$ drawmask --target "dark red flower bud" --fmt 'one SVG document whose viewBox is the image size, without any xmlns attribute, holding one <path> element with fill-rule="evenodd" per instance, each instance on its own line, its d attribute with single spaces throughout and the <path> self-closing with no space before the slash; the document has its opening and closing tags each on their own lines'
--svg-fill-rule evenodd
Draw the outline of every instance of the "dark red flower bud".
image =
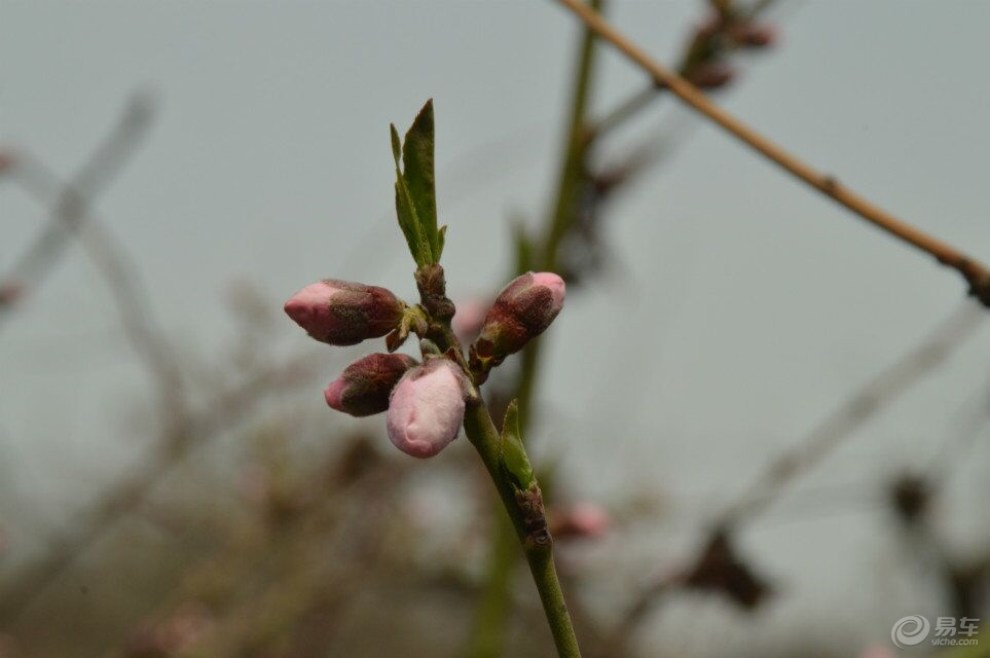
<svg viewBox="0 0 990 658">
<path fill-rule="evenodd" d="M 404 354 L 393 354 L 375 353 L 362 358 L 348 366 L 338 378 L 331 383 L 325 391 L 326 402 L 332 408 L 359 417 L 371 415 L 388 410 L 390 393 L 408 369 L 418 365 L 416 360 Z"/>
<path fill-rule="evenodd" d="M 479 337 L 474 346 L 474 352 L 484 359 L 492 358 L 496 364 L 506 356 L 522 349 L 528 341 L 544 332 L 561 310 L 565 295 L 565 284 L 562 278 L 556 274 L 547 272 L 535 273 L 530 272 L 516 278 L 501 291 L 487 314 Z"/>
</svg>

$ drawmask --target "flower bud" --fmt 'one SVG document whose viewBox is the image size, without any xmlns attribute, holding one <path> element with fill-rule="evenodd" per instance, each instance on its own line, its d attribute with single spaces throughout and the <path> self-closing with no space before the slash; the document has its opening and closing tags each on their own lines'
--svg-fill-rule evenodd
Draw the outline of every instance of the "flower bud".
<svg viewBox="0 0 990 658">
<path fill-rule="evenodd" d="M 574 538 L 599 538 L 605 535 L 611 523 L 611 519 L 607 511 L 602 507 L 596 504 L 588 502 L 582 502 L 563 509 L 555 509 L 552 515 L 551 532 L 555 539 Z"/>
<path fill-rule="evenodd" d="M 348 366 L 338 378 L 331 383 L 325 391 L 326 402 L 332 408 L 357 417 L 368 416 L 388 410 L 390 393 L 408 369 L 417 365 L 417 361 L 408 355 L 376 353 L 362 358 Z"/>
<path fill-rule="evenodd" d="M 736 76 L 736 70 L 730 65 L 722 61 L 715 60 L 697 65 L 686 76 L 689 81 L 700 89 L 717 89 L 725 86 L 732 82 Z"/>
<path fill-rule="evenodd" d="M 446 358 L 432 358 L 421 366 L 408 370 L 393 390 L 387 416 L 387 428 L 390 439 L 397 448 L 414 457 L 423 458 L 434 456 L 457 437 L 464 416 L 467 381 L 459 366 Z"/>
<path fill-rule="evenodd" d="M 506 356 L 522 349 L 528 341 L 544 332 L 562 309 L 565 293 L 565 284 L 562 278 L 556 274 L 548 272 L 534 273 L 530 272 L 516 278 L 501 291 L 487 315 L 478 340 L 474 346 L 474 352 L 483 359 L 490 358 L 497 363 Z"/>
<path fill-rule="evenodd" d="M 11 152 L 0 150 L 0 174 L 6 173 L 7 171 L 15 166 L 17 162 L 16 156 Z"/>
<path fill-rule="evenodd" d="M 331 279 L 327 279 L 307 286 L 291 297 L 284 306 L 284 311 L 314 339 L 334 345 L 354 345 L 365 339 L 384 336 L 398 325 L 403 315 L 404 305 L 394 294 L 384 288 Z"/>
<path fill-rule="evenodd" d="M 777 39 L 777 34 L 775 28 L 771 25 L 750 21 L 746 21 L 733 26 L 729 31 L 729 37 L 740 47 L 755 49 L 765 48 L 774 44 Z"/>
<path fill-rule="evenodd" d="M 458 302 L 456 306 L 456 312 L 451 321 L 451 326 L 456 336 L 464 343 L 468 343 L 474 340 L 479 334 L 483 326 L 488 311 L 491 305 L 491 299 L 475 297 Z"/>
</svg>

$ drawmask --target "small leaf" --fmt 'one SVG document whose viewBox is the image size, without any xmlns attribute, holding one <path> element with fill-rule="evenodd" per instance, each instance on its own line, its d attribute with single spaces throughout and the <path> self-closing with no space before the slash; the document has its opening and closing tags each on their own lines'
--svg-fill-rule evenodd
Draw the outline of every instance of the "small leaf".
<svg viewBox="0 0 990 658">
<path fill-rule="evenodd" d="M 397 130 L 394 124 L 390 124 L 391 141 L 393 156 L 397 170 L 400 164 L 402 150 L 400 142 L 400 138 Z"/>
<path fill-rule="evenodd" d="M 420 223 L 421 232 L 430 246 L 433 264 L 439 262 L 441 248 L 438 236 L 434 165 L 435 131 L 432 98 L 424 105 L 406 134 L 402 150 L 403 176 L 408 186 L 410 196 Z"/>
<path fill-rule="evenodd" d="M 408 333 L 404 333 L 398 328 L 388 334 L 385 339 L 387 351 L 391 353 L 395 352 L 405 341 L 408 336 Z"/>
<path fill-rule="evenodd" d="M 447 229 L 447 225 L 444 225 L 439 228 L 438 235 L 438 250 L 435 256 L 436 260 L 439 261 L 442 254 L 445 243 L 445 237 Z"/>
<path fill-rule="evenodd" d="M 513 400 L 508 406 L 503 423 L 501 441 L 501 459 L 503 468 L 510 474 L 519 488 L 524 490 L 536 484 L 536 479 L 520 436 L 519 421 L 518 400 Z"/>
<path fill-rule="evenodd" d="M 432 249 L 429 242 L 422 233 L 422 228 L 405 181 L 397 169 L 397 178 L 395 186 L 396 198 L 396 208 L 399 224 L 404 234 L 412 256 L 418 266 L 423 266 L 432 263 Z"/>
</svg>

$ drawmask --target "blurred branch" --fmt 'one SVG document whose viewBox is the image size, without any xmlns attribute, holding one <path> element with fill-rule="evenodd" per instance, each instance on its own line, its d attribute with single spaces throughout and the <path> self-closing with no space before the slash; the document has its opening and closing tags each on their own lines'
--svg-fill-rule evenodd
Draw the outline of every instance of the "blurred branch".
<svg viewBox="0 0 990 658">
<path fill-rule="evenodd" d="M 138 356 L 142 359 L 156 389 L 163 426 L 177 428 L 186 412 L 183 381 L 177 357 L 162 335 L 148 301 L 152 297 L 141 283 L 139 269 L 123 247 L 91 211 L 93 200 L 121 170 L 150 127 L 153 111 L 150 99 L 142 95 L 135 95 L 128 104 L 114 129 L 70 182 L 64 182 L 44 163 L 29 154 L 20 153 L 13 159 L 12 176 L 39 203 L 52 206 L 51 216 L 37 238 L 15 264 L 11 272 L 0 285 L 0 289 L 37 287 L 65 252 L 68 236 L 75 235 L 102 276 L 117 310 L 124 332 Z M 0 322 L 10 312 L 12 303 L 0 304 Z"/>
<path fill-rule="evenodd" d="M 138 267 L 128 254 L 126 249 L 88 208 L 89 202 L 82 194 L 72 193 L 75 199 L 72 216 L 61 214 L 63 224 L 75 231 L 87 254 L 102 276 L 116 308 L 121 325 L 136 354 L 143 362 L 156 388 L 163 425 L 177 426 L 185 413 L 184 384 L 179 367 L 179 360 L 160 329 L 148 300 L 153 298 L 142 283 Z M 41 162 L 27 156 L 18 178 L 23 187 L 43 202 L 50 194 L 46 191 L 62 187 L 69 190 L 70 185 L 62 186 L 55 174 Z"/>
<path fill-rule="evenodd" d="M 890 505 L 904 531 L 903 539 L 916 555 L 926 574 L 935 574 L 940 581 L 946 598 L 955 617 L 979 617 L 984 603 L 987 599 L 987 581 L 990 576 L 990 555 L 985 551 L 966 559 L 956 555 L 949 549 L 944 530 L 931 514 L 935 498 L 942 492 L 945 483 L 926 476 L 907 473 L 894 478 L 889 484 L 887 490 Z"/>
<path fill-rule="evenodd" d="M 563 151 L 553 204 L 545 223 L 545 236 L 541 243 L 542 251 L 539 263 L 527 263 L 520 252 L 516 269 L 520 274 L 531 268 L 550 271 L 555 269 L 560 244 L 574 221 L 589 143 L 586 137 L 586 125 L 594 73 L 596 40 L 590 30 L 584 29 L 581 34 L 569 105 L 570 117 L 565 131 Z M 471 658 L 496 658 L 503 654 L 509 615 L 511 611 L 511 578 L 519 555 L 506 549 L 515 542 L 513 525 L 504 521 L 504 513 L 496 501 L 494 507 L 487 582 L 484 587 L 484 597 L 478 604 L 466 654 Z M 520 434 L 525 438 L 530 423 L 532 402 L 542 341 L 531 341 L 522 354 L 522 368 L 513 388 L 518 401 Z M 519 252 L 529 251 L 528 238 L 520 234 Z M 597 12 L 605 7 L 605 0 L 590 0 L 590 6 Z M 552 494 L 548 487 L 545 495 L 549 498 Z"/>
<path fill-rule="evenodd" d="M 577 0 L 556 0 L 575 15 L 601 38 L 607 41 L 652 77 L 656 85 L 664 85 L 687 104 L 747 145 L 778 165 L 786 171 L 855 213 L 868 222 L 895 237 L 933 256 L 938 262 L 959 272 L 969 285 L 969 292 L 985 306 L 990 307 L 990 271 L 986 266 L 949 244 L 938 239 L 903 221 L 840 184 L 834 176 L 822 174 L 760 134 L 712 102 L 694 85 L 676 73 L 658 64 L 641 49 L 604 20 L 600 14 Z"/>
<path fill-rule="evenodd" d="M 52 269 L 63 253 L 69 234 L 79 231 L 86 219 L 86 206 L 100 194 L 133 154 L 150 126 L 153 109 L 145 96 L 135 96 L 127 105 L 118 123 L 68 184 L 61 185 L 55 176 L 36 161 L 19 154 L 9 156 L 5 169 L 31 193 L 45 204 L 52 204 L 51 216 L 34 241 L 15 263 L 9 274 L 0 279 L 0 290 L 16 289 L 21 291 L 27 286 L 37 286 Z M 8 316 L 13 299 L 4 299 L 0 306 L 0 321 Z"/>
<path fill-rule="evenodd" d="M 51 542 L 51 549 L 37 561 L 23 568 L 0 590 L 0 628 L 8 627 L 55 581 L 102 536 L 127 515 L 139 510 L 158 485 L 194 448 L 202 445 L 225 429 L 249 418 L 248 411 L 268 392 L 309 383 L 314 370 L 313 358 L 306 356 L 272 367 L 263 368 L 246 382 L 221 393 L 211 400 L 199 411 L 189 415 L 182 426 L 174 429 L 176 439 L 163 441 L 136 474 L 124 480 L 107 492 L 93 509 L 76 520 L 73 528 L 60 538 Z"/>
<path fill-rule="evenodd" d="M 589 232 L 585 239 L 594 241 L 595 222 L 602 202 L 617 188 L 627 183 L 658 158 L 655 145 L 641 148 L 630 155 L 623 164 L 608 171 L 594 172 L 590 164 L 593 148 L 607 130 L 628 120 L 651 99 L 657 95 L 657 87 L 652 87 L 606 115 L 602 121 L 596 122 L 590 118 L 591 93 L 596 52 L 593 31 L 587 27 L 582 33 L 561 163 L 554 200 L 546 218 L 542 234 L 533 240 L 520 231 L 518 236 L 517 274 L 532 269 L 562 272 L 571 284 L 580 280 L 579 268 L 594 265 L 593 261 L 577 264 L 562 261 L 560 250 L 575 233 Z M 504 523 L 495 523 L 489 575 L 484 602 L 479 609 L 470 657 L 500 656 L 508 611 L 509 586 L 514 556 L 498 549 L 512 538 L 503 536 L 507 531 Z M 692 39 L 682 55 L 684 71 L 693 74 L 721 54 L 728 30 L 743 23 L 750 24 L 770 3 L 766 2 L 740 13 L 731 20 L 719 20 Z M 523 351 L 520 370 L 505 399 L 518 398 L 521 415 L 520 422 L 524 430 L 529 425 L 541 359 L 542 341 L 534 341 Z M 602 12 L 604 3 L 593 1 L 587 4 L 590 11 Z M 712 56 L 698 57 L 701 50 Z"/>
<path fill-rule="evenodd" d="M 786 486 L 809 471 L 826 457 L 854 432 L 937 368 L 983 325 L 983 315 L 967 301 L 958 307 L 918 344 L 881 372 L 854 394 L 843 402 L 804 438 L 791 449 L 778 456 L 757 479 L 719 518 L 717 525 L 721 527 L 734 526 L 761 513 L 776 499 Z"/>
<path fill-rule="evenodd" d="M 980 438 L 988 438 L 984 429 L 990 421 L 990 387 L 984 385 L 981 389 L 974 391 L 974 395 L 966 401 L 955 415 L 959 424 L 951 431 L 936 452 L 932 462 L 925 471 L 925 479 L 940 487 L 949 480 L 954 466 L 959 464 Z"/>
<path fill-rule="evenodd" d="M 409 557 L 405 548 L 387 540 L 396 526 L 409 521 L 396 513 L 397 499 L 411 470 L 409 462 L 382 459 L 366 437 L 354 436 L 345 450 L 288 486 L 287 491 L 275 486 L 260 504 L 250 531 L 239 530 L 216 550 L 190 564 L 169 595 L 122 645 L 107 655 L 132 657 L 151 655 L 232 657 L 250 655 L 267 655 L 276 647 L 292 647 L 292 657 L 329 655 L 348 608 L 388 562 Z M 174 633 L 175 622 L 190 610 L 199 612 L 201 633 Z"/>
<path fill-rule="evenodd" d="M 728 18 L 715 20 L 697 30 L 693 39 L 682 52 L 677 71 L 683 77 L 697 84 L 705 82 L 703 65 L 719 63 L 723 56 L 747 46 L 727 37 L 735 25 L 751 25 L 778 0 L 761 0 L 745 10 L 731 13 Z M 665 85 L 652 84 L 634 93 L 603 114 L 589 129 L 589 138 L 598 139 L 614 129 L 624 124 L 660 97 L 667 88 Z M 725 65 L 724 76 L 709 80 L 718 84 L 709 84 L 710 89 L 719 89 L 732 80 L 732 69 Z"/>
<path fill-rule="evenodd" d="M 741 525 L 756 518 L 768 508 L 793 481 L 804 475 L 831 453 L 849 436 L 937 368 L 983 325 L 984 313 L 967 302 L 963 302 L 918 344 L 885 369 L 840 405 L 794 447 L 778 456 L 737 500 L 719 515 L 704 544 L 698 564 L 703 564 L 705 555 L 719 555 L 725 552 L 712 550 L 713 546 L 731 547 L 733 537 Z M 607 655 L 611 658 L 623 656 L 632 633 L 674 588 L 691 585 L 682 571 L 657 577 L 640 591 L 609 637 Z M 740 596 L 740 591 L 756 604 L 769 590 L 742 560 L 729 561 L 731 577 L 713 582 L 729 595 Z M 712 589 L 711 582 L 705 581 L 708 589 Z M 706 572 L 696 567 L 698 573 Z"/>
</svg>

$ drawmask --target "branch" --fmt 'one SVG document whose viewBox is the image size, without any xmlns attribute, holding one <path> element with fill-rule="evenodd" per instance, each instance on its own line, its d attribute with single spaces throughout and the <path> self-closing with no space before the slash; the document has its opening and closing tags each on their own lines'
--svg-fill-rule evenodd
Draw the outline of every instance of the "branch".
<svg viewBox="0 0 990 658">
<path fill-rule="evenodd" d="M 771 462 L 763 473 L 735 503 L 723 513 L 717 526 L 725 527 L 753 517 L 765 510 L 788 484 L 808 472 L 840 445 L 842 441 L 940 365 L 979 328 L 983 326 L 983 316 L 966 303 L 959 307 L 916 346 L 878 374 L 858 391 L 842 403 L 803 439 L 795 446 Z"/>
<path fill-rule="evenodd" d="M 934 257 L 938 262 L 959 272 L 969 285 L 969 292 L 985 306 L 990 307 L 990 269 L 956 248 L 903 221 L 842 185 L 833 176 L 819 172 L 757 132 L 712 102 L 696 87 L 679 75 L 655 62 L 643 50 L 620 33 L 597 13 L 577 0 L 556 0 L 580 19 L 590 29 L 613 46 L 652 77 L 655 84 L 664 86 L 690 106 L 745 144 L 775 163 L 789 173 L 845 207 L 876 227 Z"/>
<path fill-rule="evenodd" d="M 547 527 L 542 498 L 536 485 L 525 491 L 515 487 L 505 470 L 501 453 L 503 439 L 499 435 L 483 400 L 470 401 L 465 414 L 464 425 L 466 435 L 478 452 L 495 485 L 499 495 L 516 531 L 542 602 L 559 658 L 580 658 L 580 651 L 553 562 L 552 543 Z"/>
<path fill-rule="evenodd" d="M 85 222 L 87 201 L 97 196 L 120 170 L 135 150 L 150 125 L 152 113 L 151 105 L 146 97 L 138 95 L 129 102 L 115 127 L 94 152 L 72 180 L 64 185 L 57 181 L 57 177 L 34 160 L 18 154 L 13 155 L 5 168 L 33 195 L 52 206 L 50 219 L 27 250 L 15 263 L 9 274 L 0 279 L 0 290 L 21 290 L 24 284 L 38 284 L 51 269 L 62 253 L 69 233 L 79 231 Z M 0 302 L 0 320 L 7 316 L 12 298 Z"/>
<path fill-rule="evenodd" d="M 8 627 L 26 610 L 79 558 L 125 516 L 139 510 L 170 471 L 196 448 L 206 444 L 212 438 L 220 435 L 222 431 L 248 418 L 248 411 L 257 406 L 259 399 L 272 390 L 283 391 L 286 387 L 309 383 L 314 370 L 312 358 L 308 355 L 276 367 L 265 367 L 249 380 L 217 395 L 198 413 L 187 418 L 177 434 L 162 442 L 136 474 L 120 482 L 58 538 L 52 541 L 46 555 L 20 569 L 4 586 L 0 595 L 0 628 Z"/>
</svg>

